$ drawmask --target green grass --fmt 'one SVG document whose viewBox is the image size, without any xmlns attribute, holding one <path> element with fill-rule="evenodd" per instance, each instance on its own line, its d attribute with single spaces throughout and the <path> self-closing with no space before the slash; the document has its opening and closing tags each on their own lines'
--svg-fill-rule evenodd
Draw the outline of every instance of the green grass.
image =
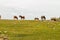
<svg viewBox="0 0 60 40">
<path fill-rule="evenodd" d="M 7 31 L 7 33 L 9 40 L 60 40 L 60 22 L 46 21 L 41 21 L 27 20 L 0 20 L 0 32 L 1 30 L 3 35 L 4 31 Z"/>
</svg>

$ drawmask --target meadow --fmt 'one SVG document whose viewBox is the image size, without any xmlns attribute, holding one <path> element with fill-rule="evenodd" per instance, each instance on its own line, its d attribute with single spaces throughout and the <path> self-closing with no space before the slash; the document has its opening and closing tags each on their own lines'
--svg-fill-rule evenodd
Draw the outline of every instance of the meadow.
<svg viewBox="0 0 60 40">
<path fill-rule="evenodd" d="M 6 31 L 8 32 L 6 33 L 8 36 L 9 40 L 60 40 L 60 22 L 54 21 L 56 22 L 52 21 L 41 21 L 27 20 L 0 20 L 0 32 L 1 30 L 3 35 L 5 30 Z"/>
</svg>

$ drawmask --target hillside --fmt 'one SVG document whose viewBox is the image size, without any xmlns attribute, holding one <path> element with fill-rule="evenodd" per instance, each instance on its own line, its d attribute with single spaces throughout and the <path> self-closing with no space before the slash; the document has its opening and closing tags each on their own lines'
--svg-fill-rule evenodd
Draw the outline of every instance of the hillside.
<svg viewBox="0 0 60 40">
<path fill-rule="evenodd" d="M 5 30 L 6 31 L 8 32 L 6 33 L 8 36 L 9 40 L 60 40 L 60 22 L 46 21 L 41 21 L 27 20 L 0 20 L 0 32 L 1 30 L 3 35 Z"/>
</svg>

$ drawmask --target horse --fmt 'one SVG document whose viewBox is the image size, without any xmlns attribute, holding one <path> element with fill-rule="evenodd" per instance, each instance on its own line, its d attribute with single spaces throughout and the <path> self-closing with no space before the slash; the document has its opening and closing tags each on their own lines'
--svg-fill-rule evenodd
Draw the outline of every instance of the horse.
<svg viewBox="0 0 60 40">
<path fill-rule="evenodd" d="M 22 20 L 26 19 L 25 18 L 25 16 L 23 16 L 19 15 L 19 16 L 21 19 Z"/>
<path fill-rule="evenodd" d="M 40 19 L 38 18 L 34 18 L 35 21 L 36 19 L 36 21 Z"/>
<path fill-rule="evenodd" d="M 51 21 L 57 21 L 57 19 L 55 18 L 51 18 Z"/>
<path fill-rule="evenodd" d="M 46 20 L 46 17 L 45 16 L 41 16 L 41 20 Z"/>
<path fill-rule="evenodd" d="M 16 16 L 14 16 L 14 19 L 18 20 L 18 17 Z"/>
</svg>

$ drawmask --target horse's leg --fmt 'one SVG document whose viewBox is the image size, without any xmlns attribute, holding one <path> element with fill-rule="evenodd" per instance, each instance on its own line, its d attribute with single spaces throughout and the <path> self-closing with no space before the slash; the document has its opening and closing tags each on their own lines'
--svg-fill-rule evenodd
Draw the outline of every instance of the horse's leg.
<svg viewBox="0 0 60 40">
<path fill-rule="evenodd" d="M 18 21 L 18 18 L 17 19 Z"/>
<path fill-rule="evenodd" d="M 43 21 L 43 18 L 40 19 Z"/>
<path fill-rule="evenodd" d="M 22 21 L 22 16 L 21 19 Z"/>
<path fill-rule="evenodd" d="M 23 19 L 24 21 L 24 18 Z"/>
</svg>

